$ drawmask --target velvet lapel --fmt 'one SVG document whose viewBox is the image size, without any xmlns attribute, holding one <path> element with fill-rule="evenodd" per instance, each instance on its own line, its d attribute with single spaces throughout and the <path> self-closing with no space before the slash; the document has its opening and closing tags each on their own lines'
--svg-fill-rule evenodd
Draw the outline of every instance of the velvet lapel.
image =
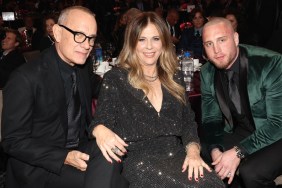
<svg viewBox="0 0 282 188">
<path fill-rule="evenodd" d="M 226 131 L 232 131 L 233 127 L 233 122 L 231 113 L 228 106 L 227 101 L 225 97 L 223 85 L 224 79 L 224 75 L 218 70 L 216 70 L 215 73 L 215 86 L 216 94 L 220 108 L 226 119 L 227 120 L 230 127 L 230 129 Z"/>
<path fill-rule="evenodd" d="M 47 52 L 49 53 L 45 53 L 43 58 L 46 69 L 46 80 L 48 81 L 49 87 L 52 87 L 54 92 L 53 91 L 53 96 L 56 102 L 57 103 L 54 103 L 58 105 L 53 108 L 59 108 L 60 115 L 63 128 L 65 132 L 66 137 L 67 135 L 67 107 L 63 82 L 61 76 L 58 65 L 58 58 L 59 58 L 56 52 L 55 47 L 53 47 Z"/>
<path fill-rule="evenodd" d="M 248 73 L 248 67 L 249 63 L 247 58 L 246 56 L 247 54 L 245 49 L 241 48 L 240 49 L 240 74 L 239 81 L 240 89 L 239 89 L 241 101 L 242 110 L 243 109 L 245 114 L 248 119 L 250 124 L 252 125 L 253 129 L 252 131 L 255 130 L 254 122 L 253 117 L 251 111 L 249 99 L 247 87 Z"/>
</svg>

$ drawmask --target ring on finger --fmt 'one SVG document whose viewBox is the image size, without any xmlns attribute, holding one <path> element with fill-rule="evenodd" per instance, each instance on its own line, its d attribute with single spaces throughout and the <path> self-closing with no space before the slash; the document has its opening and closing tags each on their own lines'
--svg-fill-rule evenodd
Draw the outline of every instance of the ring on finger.
<svg viewBox="0 0 282 188">
<path fill-rule="evenodd" d="M 230 177 L 231 176 L 231 172 L 230 171 L 227 175 L 227 177 Z"/>
<path fill-rule="evenodd" d="M 115 147 L 111 149 L 112 152 L 116 154 L 120 151 L 118 147 L 115 146 Z"/>
</svg>

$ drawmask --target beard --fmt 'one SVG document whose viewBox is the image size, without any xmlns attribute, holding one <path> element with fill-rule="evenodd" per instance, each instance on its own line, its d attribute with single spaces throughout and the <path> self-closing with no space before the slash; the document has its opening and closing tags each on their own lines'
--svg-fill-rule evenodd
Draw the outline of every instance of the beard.
<svg viewBox="0 0 282 188">
<path fill-rule="evenodd" d="M 214 64 L 218 69 L 228 69 L 232 66 L 235 61 L 237 56 L 236 55 L 232 58 L 229 56 L 228 58 L 220 60 L 216 59 L 212 58 L 214 59 L 210 59 L 210 62 Z"/>
<path fill-rule="evenodd" d="M 225 64 L 221 63 L 212 63 L 219 69 L 226 69 L 230 67 L 231 63 L 223 63 Z"/>
</svg>

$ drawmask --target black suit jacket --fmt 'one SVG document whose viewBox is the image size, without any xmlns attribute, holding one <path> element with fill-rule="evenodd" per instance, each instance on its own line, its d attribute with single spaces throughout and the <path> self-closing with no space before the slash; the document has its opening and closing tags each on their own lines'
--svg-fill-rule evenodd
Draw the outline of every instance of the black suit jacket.
<svg viewBox="0 0 282 188">
<path fill-rule="evenodd" d="M 26 62 L 24 57 L 18 50 L 14 50 L 10 52 L 0 60 L 0 89 L 4 87 L 9 78 L 10 74 L 18 67 L 25 63 Z"/>
<path fill-rule="evenodd" d="M 175 37 L 179 39 L 181 35 L 180 25 L 178 23 L 173 26 L 174 28 Z M 167 25 L 170 32 L 170 29 L 171 25 L 170 27 Z M 167 23 L 168 25 L 168 22 Z"/>
<path fill-rule="evenodd" d="M 3 91 L 4 101 L 2 130 L 3 146 L 5 151 L 10 157 L 8 161 L 7 172 L 7 186 L 15 188 L 19 187 L 24 188 L 37 188 L 44 187 L 49 176 L 54 173 L 59 175 L 67 155 L 68 151 L 65 147 L 67 132 L 67 122 L 65 93 L 63 83 L 58 66 L 58 56 L 54 47 L 43 52 L 37 60 L 26 64 L 15 71 Z M 86 115 L 86 123 L 81 126 L 81 139 L 87 139 L 86 129 L 91 119 L 91 87 L 89 70 L 87 64 L 79 68 L 78 73 L 80 84 L 79 88 L 81 99 L 84 103 Z"/>
</svg>

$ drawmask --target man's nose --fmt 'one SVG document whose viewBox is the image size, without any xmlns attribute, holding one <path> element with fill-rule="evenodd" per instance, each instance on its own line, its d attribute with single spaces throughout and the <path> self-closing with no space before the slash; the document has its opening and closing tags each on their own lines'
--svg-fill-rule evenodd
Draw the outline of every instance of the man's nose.
<svg viewBox="0 0 282 188">
<path fill-rule="evenodd" d="M 213 46 L 213 49 L 215 53 L 219 53 L 221 50 L 220 46 L 216 44 Z"/>
<path fill-rule="evenodd" d="M 83 48 L 84 47 L 86 49 L 90 49 L 91 45 L 90 47 L 90 41 L 91 40 L 87 39 L 82 43 L 81 42 Z"/>
</svg>

